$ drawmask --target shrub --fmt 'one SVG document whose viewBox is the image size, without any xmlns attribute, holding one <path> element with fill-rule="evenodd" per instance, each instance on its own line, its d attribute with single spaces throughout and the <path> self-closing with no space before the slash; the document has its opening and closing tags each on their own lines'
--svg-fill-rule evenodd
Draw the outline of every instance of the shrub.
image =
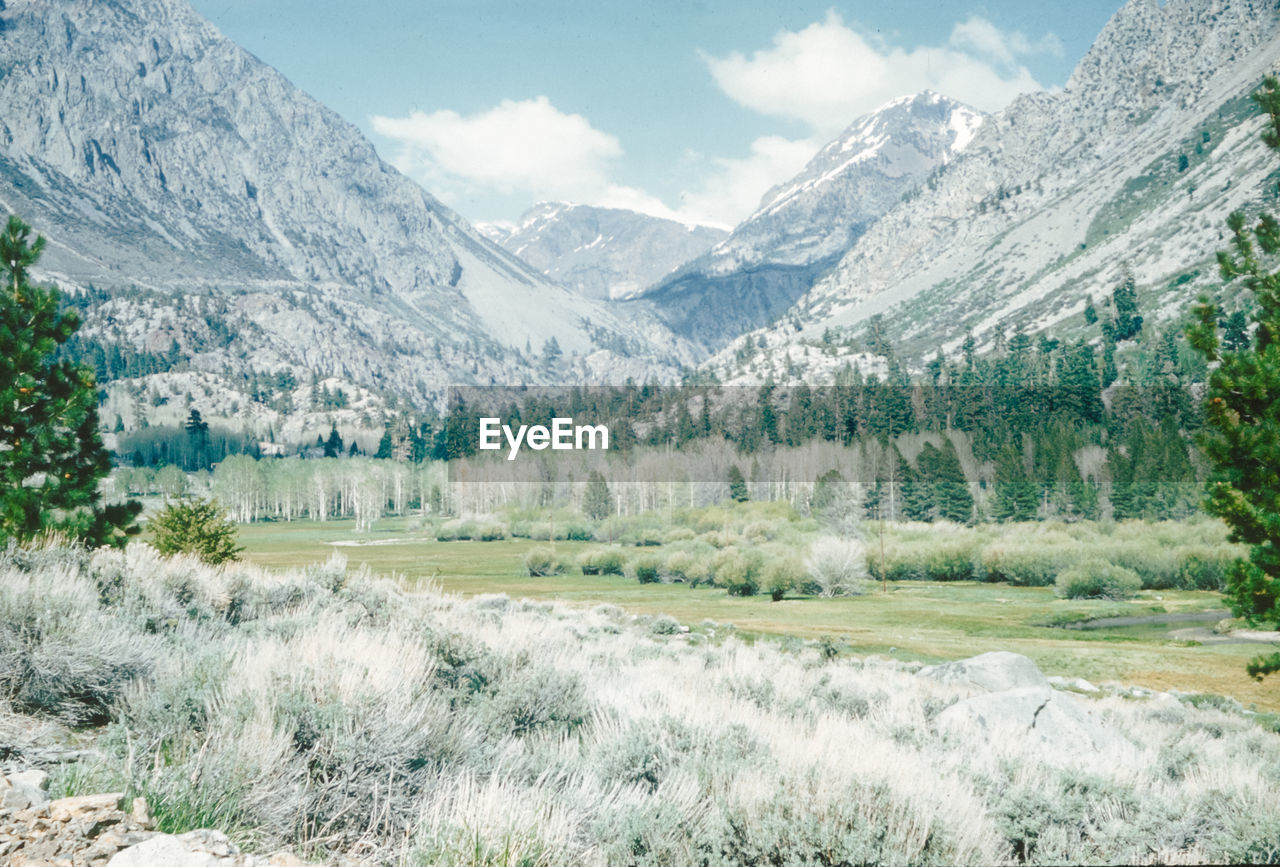
<svg viewBox="0 0 1280 867">
<path fill-rule="evenodd" d="M 982 552 L 981 563 L 985 580 L 1021 586 L 1049 586 L 1053 584 L 1057 575 L 1078 557 L 1078 547 L 1059 544 L 1047 544 L 1035 539 L 1024 542 L 1005 541 L 993 543 Z"/>
<path fill-rule="evenodd" d="M 1141 579 L 1133 570 L 1096 559 L 1091 559 L 1067 569 L 1058 575 L 1055 583 L 1058 595 L 1071 599 L 1088 598 L 1125 599 L 1134 596 L 1141 587 Z"/>
<path fill-rule="evenodd" d="M 1182 553 L 1182 557 L 1178 571 L 1178 586 L 1184 589 L 1220 591 L 1225 587 L 1226 576 L 1236 556 L 1231 550 L 1196 546 Z"/>
<path fill-rule="evenodd" d="M 680 626 L 679 622 L 669 615 L 663 614 L 659 614 L 654 620 L 649 631 L 656 635 L 671 635 L 680 632 Z"/>
<path fill-rule="evenodd" d="M 534 547 L 527 552 L 524 559 L 524 566 L 530 577 L 543 577 L 558 574 L 563 571 L 563 565 L 552 548 L 548 547 Z"/>
<path fill-rule="evenodd" d="M 691 551 L 675 551 L 668 555 L 663 566 L 663 574 L 668 580 L 678 582 L 685 582 L 693 586 L 706 582 L 710 579 L 710 564 L 708 558 Z"/>
<path fill-rule="evenodd" d="M 806 564 L 809 578 L 816 584 L 823 596 L 859 595 L 863 592 L 868 577 L 863 543 L 856 540 L 828 536 L 816 539 L 811 546 Z"/>
<path fill-rule="evenodd" d="M 564 531 L 564 536 L 567 541 L 589 541 L 593 539 L 594 535 L 594 529 L 590 525 L 581 523 L 573 523 L 566 525 Z"/>
<path fill-rule="evenodd" d="M 716 556 L 714 562 L 714 575 L 716 584 L 727 589 L 730 595 L 743 596 L 754 596 L 759 590 L 759 576 L 761 568 L 760 557 L 752 552 L 748 553 L 732 548 L 722 550 Z"/>
<path fill-rule="evenodd" d="M 658 556 L 648 555 L 637 559 L 628 566 L 629 573 L 641 584 L 656 583 L 660 581 L 662 562 Z"/>
<path fill-rule="evenodd" d="M 474 536 L 477 540 L 486 542 L 493 541 L 500 541 L 507 538 L 507 533 L 503 525 L 496 523 L 484 523 L 477 526 Z"/>
<path fill-rule="evenodd" d="M 193 554 L 203 561 L 215 565 L 238 559 L 243 548 L 236 545 L 236 526 L 226 516 L 215 500 L 193 500 L 170 503 L 150 521 L 155 547 L 163 554 Z"/>
<path fill-rule="evenodd" d="M 800 585 L 807 577 L 807 573 L 802 563 L 793 558 L 774 559 L 767 563 L 763 571 L 763 580 L 764 586 L 768 591 L 772 600 L 776 602 L 782 600 L 786 594 Z"/>
</svg>

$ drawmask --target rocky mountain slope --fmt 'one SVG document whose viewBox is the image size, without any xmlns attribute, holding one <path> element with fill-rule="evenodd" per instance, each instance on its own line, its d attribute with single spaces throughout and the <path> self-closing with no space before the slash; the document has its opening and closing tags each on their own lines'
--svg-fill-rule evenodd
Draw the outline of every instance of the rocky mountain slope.
<svg viewBox="0 0 1280 867">
<path fill-rule="evenodd" d="M 1143 311 L 1153 321 L 1180 315 L 1197 292 L 1217 284 L 1213 253 L 1225 244 L 1224 218 L 1234 209 L 1256 207 L 1266 188 L 1273 205 L 1277 162 L 1260 141 L 1261 118 L 1248 96 L 1280 59 L 1280 13 L 1275 2 L 1243 0 L 1132 0 L 1109 22 L 1061 92 L 1026 95 L 987 121 L 962 156 L 933 174 L 918 195 L 898 205 L 871 227 L 787 316 L 788 324 L 750 338 L 752 345 L 768 347 L 748 369 L 740 369 L 746 337 L 725 351 L 712 365 L 750 378 L 780 367 L 779 357 L 794 358 L 882 312 L 894 338 L 917 360 L 943 346 L 952 351 L 970 328 L 982 346 L 1000 332 L 1071 329 L 1087 299 L 1109 295 L 1129 268 L 1137 281 Z"/>
<path fill-rule="evenodd" d="M 480 231 L 554 281 L 590 299 L 616 299 L 629 297 L 663 278 L 678 267 L 700 255 L 729 234 L 722 229 L 667 220 L 627 210 L 548 201 L 531 207 L 513 227 L 490 224 L 477 226 Z"/>
<path fill-rule="evenodd" d="M 820 151 L 798 176 L 766 193 L 757 211 L 710 251 L 686 265 L 643 296 L 677 332 L 715 347 L 747 329 L 766 325 L 794 303 L 881 216 L 939 166 L 946 164 L 967 146 L 982 123 L 982 114 L 943 96 L 928 92 L 898 99 L 857 120 Z"/>
<path fill-rule="evenodd" d="M 662 328 L 628 325 L 605 308 L 555 284 L 481 236 L 473 227 L 382 161 L 357 130 L 222 35 L 180 0 L 9 0 L 0 13 L 0 203 L 50 239 L 41 276 L 70 289 L 92 285 L 112 295 L 89 312 L 82 336 L 136 354 L 172 348 L 194 368 L 227 375 L 229 382 L 256 372 L 290 371 L 297 378 L 338 376 L 361 386 L 426 403 L 449 382 L 582 380 L 599 375 L 669 375 L 676 349 Z"/>
</svg>

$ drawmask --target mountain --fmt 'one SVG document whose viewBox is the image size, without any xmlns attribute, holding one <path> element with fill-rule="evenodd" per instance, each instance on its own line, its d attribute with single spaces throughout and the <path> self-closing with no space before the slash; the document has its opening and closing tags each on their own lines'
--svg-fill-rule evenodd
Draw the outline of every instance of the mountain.
<svg viewBox="0 0 1280 867">
<path fill-rule="evenodd" d="M 770 323 L 802 296 L 881 215 L 888 211 L 935 169 L 951 160 L 967 146 L 982 123 L 981 113 L 938 94 L 928 92 L 897 99 L 862 117 L 821 150 L 796 177 L 766 193 L 758 209 L 727 238 L 642 296 L 676 332 L 715 348 L 744 331 Z"/>
<path fill-rule="evenodd" d="M 628 210 L 555 202 L 539 203 L 522 215 L 516 226 L 478 225 L 483 233 L 551 279 L 590 299 L 615 299 L 629 297 L 661 279 L 681 265 L 703 253 L 729 234 L 722 229 L 654 217 Z"/>
<path fill-rule="evenodd" d="M 41 275 L 73 292 L 93 285 L 82 341 L 120 353 L 150 374 L 165 357 L 219 377 L 233 391 L 257 374 L 288 372 L 300 381 L 334 376 L 362 388 L 427 404 L 450 382 L 575 381 L 603 376 L 671 376 L 675 345 L 659 326 L 629 325 L 598 303 L 556 285 L 482 236 L 467 222 L 381 160 L 359 131 L 232 42 L 180 0 L 9 0 L 0 10 L 0 201 L 50 239 Z"/>
<path fill-rule="evenodd" d="M 1278 163 L 1259 139 L 1262 119 L 1248 96 L 1280 59 L 1280 11 L 1276 3 L 1238 0 L 1133 0 L 1113 16 L 1061 92 L 1024 95 L 986 122 L 961 156 L 935 172 L 919 193 L 885 214 L 786 315 L 787 325 L 738 341 L 710 365 L 728 374 L 738 371 L 744 345 L 768 346 L 749 376 L 779 367 L 782 352 L 803 372 L 796 357 L 824 345 L 834 347 L 879 312 L 902 352 L 917 363 L 942 347 L 952 352 L 970 329 L 981 347 L 1014 330 L 1087 335 L 1081 314 L 1087 298 L 1102 299 L 1132 273 L 1148 321 L 1168 321 L 1182 314 L 1195 294 L 1218 285 L 1215 251 L 1225 246 L 1225 218 L 1232 210 L 1257 208 L 1265 190 L 1273 207 Z"/>
</svg>

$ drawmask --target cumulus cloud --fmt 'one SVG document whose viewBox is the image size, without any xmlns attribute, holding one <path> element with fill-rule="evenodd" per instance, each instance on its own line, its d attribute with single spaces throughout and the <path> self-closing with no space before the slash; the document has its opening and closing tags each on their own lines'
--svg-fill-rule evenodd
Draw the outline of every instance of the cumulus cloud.
<svg viewBox="0 0 1280 867">
<path fill-rule="evenodd" d="M 824 142 L 818 139 L 792 140 L 777 136 L 764 136 L 752 142 L 748 156 L 737 158 L 716 158 L 710 159 L 704 179 L 696 188 L 682 194 L 679 213 L 685 220 L 730 228 L 755 210 L 765 192 L 777 184 L 796 175 L 814 155 Z"/>
<path fill-rule="evenodd" d="M 505 194 L 526 194 L 534 198 L 592 199 L 610 186 L 611 164 L 624 153 L 617 137 L 594 128 L 584 116 L 560 112 L 544 95 L 531 100 L 505 100 L 490 110 L 465 116 L 448 109 L 431 113 L 415 112 L 403 118 L 373 116 L 373 129 L 399 146 L 394 162 L 402 171 L 424 180 L 427 186 L 444 194 L 473 185 Z"/>
<path fill-rule="evenodd" d="M 703 55 L 716 84 L 740 105 L 770 116 L 802 121 L 823 134 L 833 134 L 861 115 L 894 98 L 929 88 L 988 112 L 1000 109 L 1017 94 L 1042 89 L 1019 59 L 1035 53 L 1061 53 L 1061 42 L 1051 35 L 1033 43 L 1022 34 L 1003 31 L 976 15 L 956 25 L 945 45 L 906 49 L 888 45 L 849 26 L 832 10 L 824 19 L 797 32 L 783 31 L 776 35 L 771 46 L 748 55 L 735 52 L 723 57 Z"/>
<path fill-rule="evenodd" d="M 700 166 L 702 179 L 671 202 L 615 180 L 623 149 L 618 137 L 594 127 L 585 116 L 559 111 L 547 97 L 503 101 L 491 109 L 467 115 L 448 110 L 371 119 L 375 132 L 394 143 L 394 164 L 445 200 L 457 202 L 476 195 L 495 194 L 535 201 L 553 199 L 634 210 L 660 217 L 731 227 L 751 213 L 769 188 L 797 174 L 822 145 L 859 116 L 896 97 L 931 89 L 989 112 L 1000 109 L 1019 93 L 1042 89 L 1023 63 L 1030 55 L 1063 53 L 1060 41 L 1052 33 L 1034 41 L 1020 33 L 1004 31 L 978 15 L 956 24 L 944 45 L 902 48 L 862 33 L 831 10 L 824 19 L 797 31 L 780 31 L 769 46 L 747 55 L 736 51 L 722 57 L 702 55 L 708 70 L 721 90 L 739 104 L 767 116 L 802 122 L 809 132 L 792 139 L 771 135 L 755 139 L 744 155 L 711 157 L 687 152 L 683 161 Z"/>
</svg>

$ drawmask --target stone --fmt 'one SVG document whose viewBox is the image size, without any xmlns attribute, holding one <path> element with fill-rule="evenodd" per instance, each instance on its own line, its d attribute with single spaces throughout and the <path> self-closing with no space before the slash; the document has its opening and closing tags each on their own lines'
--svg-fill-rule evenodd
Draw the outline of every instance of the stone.
<svg viewBox="0 0 1280 867">
<path fill-rule="evenodd" d="M 1099 715 L 1078 698 L 1046 687 L 1029 687 L 977 695 L 961 700 L 938 715 L 938 724 L 945 727 L 976 727 L 991 736 L 1019 736 L 1027 740 L 1050 748 L 1045 755 L 1055 757 L 1073 757 L 1112 750 L 1129 744 L 1123 735 L 1103 722 Z"/>
<path fill-rule="evenodd" d="M 49 816 L 55 821 L 64 822 L 75 818 L 79 818 L 95 811 L 114 810 L 125 794 L 121 792 L 96 795 L 89 795 L 65 798 L 50 802 L 48 806 Z"/>
<path fill-rule="evenodd" d="M 1070 677 L 1050 676 L 1048 679 L 1049 683 L 1057 688 L 1079 692 L 1090 693 L 1097 693 L 1101 691 L 1099 687 L 1084 679 L 1079 677 Z"/>
<path fill-rule="evenodd" d="M 958 685 L 977 692 L 999 692 L 1012 689 L 1049 688 L 1049 682 L 1034 663 L 1027 657 L 1007 651 L 996 651 L 953 662 L 925 667 L 918 672 L 918 676 L 929 678 L 945 684 Z"/>
<path fill-rule="evenodd" d="M 130 819 L 144 828 L 148 828 L 152 827 L 153 823 L 147 800 L 143 797 L 138 797 L 133 799 L 130 814 Z"/>
</svg>

